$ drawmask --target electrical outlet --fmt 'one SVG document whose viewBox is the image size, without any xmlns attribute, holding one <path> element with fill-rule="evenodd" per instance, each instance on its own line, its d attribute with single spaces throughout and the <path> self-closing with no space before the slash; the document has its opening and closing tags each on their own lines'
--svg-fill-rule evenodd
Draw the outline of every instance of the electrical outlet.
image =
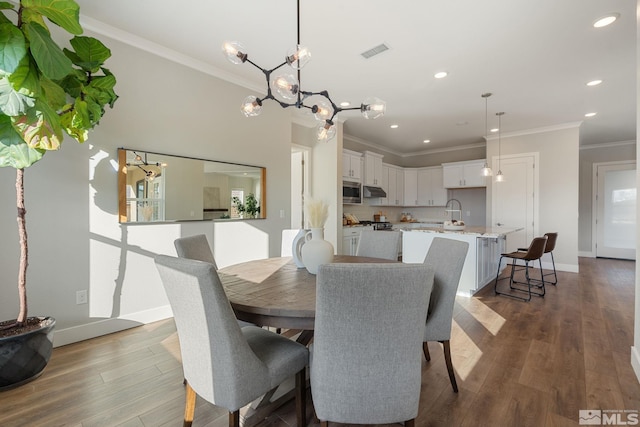
<svg viewBox="0 0 640 427">
<path fill-rule="evenodd" d="M 80 305 L 81 304 L 85 304 L 88 302 L 87 297 L 87 290 L 81 290 L 76 292 L 76 304 Z"/>
<path fill-rule="evenodd" d="M 466 216 L 469 217 L 470 217 L 470 211 L 466 211 Z"/>
<path fill-rule="evenodd" d="M 280 218 L 285 218 L 285 210 L 280 210 Z"/>
</svg>

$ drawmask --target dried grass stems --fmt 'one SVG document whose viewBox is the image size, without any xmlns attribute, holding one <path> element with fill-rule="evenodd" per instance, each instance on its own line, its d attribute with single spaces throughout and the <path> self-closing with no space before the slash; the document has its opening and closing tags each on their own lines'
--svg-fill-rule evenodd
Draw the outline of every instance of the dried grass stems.
<svg viewBox="0 0 640 427">
<path fill-rule="evenodd" d="M 328 218 L 328 204 L 321 200 L 309 199 L 305 204 L 305 211 L 307 218 L 309 228 L 323 228 Z"/>
</svg>

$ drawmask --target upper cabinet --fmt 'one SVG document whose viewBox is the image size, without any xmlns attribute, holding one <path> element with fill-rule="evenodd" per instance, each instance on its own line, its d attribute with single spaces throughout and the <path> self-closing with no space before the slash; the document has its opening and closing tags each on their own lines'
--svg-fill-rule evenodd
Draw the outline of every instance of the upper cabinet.
<svg viewBox="0 0 640 427">
<path fill-rule="evenodd" d="M 343 150 L 343 161 L 342 172 L 343 180 L 347 180 L 359 182 L 362 180 L 362 154 L 348 150 Z"/>
<path fill-rule="evenodd" d="M 382 175 L 382 162 L 383 156 L 379 154 L 367 151 L 365 151 L 364 156 L 364 183 L 365 185 L 381 187 L 383 180 Z"/>
<path fill-rule="evenodd" d="M 443 185 L 443 167 L 432 167 L 428 168 L 404 169 L 404 206 L 445 206 L 447 199 L 447 192 Z"/>
<path fill-rule="evenodd" d="M 447 201 L 447 191 L 443 183 L 443 167 L 432 167 L 430 168 L 422 168 L 417 170 L 417 184 L 418 206 L 445 206 Z"/>
<path fill-rule="evenodd" d="M 443 183 L 445 188 L 457 188 L 480 187 L 486 187 L 486 178 L 482 175 L 481 171 L 484 165 L 485 161 L 484 159 L 470 161 L 450 163 L 443 163 Z"/>
</svg>

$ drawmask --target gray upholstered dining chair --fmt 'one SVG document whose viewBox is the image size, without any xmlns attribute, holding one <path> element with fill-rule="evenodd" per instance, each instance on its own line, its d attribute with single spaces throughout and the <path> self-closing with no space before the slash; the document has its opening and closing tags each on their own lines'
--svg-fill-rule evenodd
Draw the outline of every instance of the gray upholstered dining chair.
<svg viewBox="0 0 640 427">
<path fill-rule="evenodd" d="M 217 272 L 218 268 L 216 262 L 206 237 L 204 234 L 191 236 L 174 239 L 174 245 L 179 258 L 183 258 L 202 261 L 212 264 Z M 241 327 L 248 326 L 254 324 L 241 320 L 236 320 Z"/>
<path fill-rule="evenodd" d="M 179 339 L 186 385 L 185 426 L 191 426 L 195 409 L 196 395 L 215 405 L 226 408 L 229 412 L 229 426 L 239 426 L 239 409 L 276 387 L 287 379 L 295 375 L 296 391 L 296 405 L 298 426 L 306 426 L 305 369 L 308 363 L 308 348 L 285 337 L 255 326 L 239 327 L 216 270 L 212 264 L 196 260 L 157 255 L 155 261 L 172 308 Z"/>
<path fill-rule="evenodd" d="M 353 424 L 383 424 L 403 421 L 412 427 L 417 416 L 421 385 L 421 345 L 429 298 L 433 281 L 433 268 L 418 264 L 348 264 L 321 264 L 316 279 L 316 312 L 314 338 L 311 354 L 310 377 L 313 402 L 317 417 L 323 426 L 327 426 L 329 421 Z"/>
<path fill-rule="evenodd" d="M 401 237 L 401 231 L 383 231 L 363 230 L 360 235 L 356 251 L 356 255 L 359 256 L 379 258 L 393 260 L 397 260 Z"/>
<path fill-rule="evenodd" d="M 217 265 L 206 237 L 203 233 L 199 235 L 197 235 L 179 238 L 174 241 L 174 245 L 177 252 L 177 257 L 203 261 L 213 264 L 217 271 Z"/>
<path fill-rule="evenodd" d="M 427 361 L 431 360 L 427 341 L 437 341 L 443 344 L 445 361 L 453 390 L 457 393 L 458 389 L 451 358 L 450 341 L 452 326 L 454 303 L 469 245 L 468 243 L 456 240 L 436 237 L 432 242 L 423 264 L 434 268 L 434 283 L 429 304 L 428 314 L 424 333 L 423 352 Z"/>
</svg>

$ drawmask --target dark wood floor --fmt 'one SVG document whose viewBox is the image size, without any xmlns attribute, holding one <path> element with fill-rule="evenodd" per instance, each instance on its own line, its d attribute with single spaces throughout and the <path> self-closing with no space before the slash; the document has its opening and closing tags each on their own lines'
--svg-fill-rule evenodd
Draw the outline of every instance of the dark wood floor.
<svg viewBox="0 0 640 427">
<path fill-rule="evenodd" d="M 491 287 L 472 298 L 458 298 L 455 309 L 451 351 L 460 389 L 458 394 L 452 393 L 439 343 L 430 343 L 432 361 L 423 363 L 420 409 L 416 424 L 420 426 L 577 426 L 579 409 L 640 410 L 640 386 L 630 365 L 630 348 L 633 343 L 635 262 L 581 258 L 579 274 L 559 273 L 559 286 L 548 286 L 547 296 L 526 303 L 494 295 Z M 184 398 L 178 341 L 172 319 L 56 349 L 43 376 L 21 388 L 0 393 L 0 426 L 83 426 L 181 426 Z M 198 400 L 194 425 L 211 427 L 227 425 L 226 411 Z M 293 404 L 287 404 L 263 422 L 261 427 L 296 425 Z"/>
</svg>

